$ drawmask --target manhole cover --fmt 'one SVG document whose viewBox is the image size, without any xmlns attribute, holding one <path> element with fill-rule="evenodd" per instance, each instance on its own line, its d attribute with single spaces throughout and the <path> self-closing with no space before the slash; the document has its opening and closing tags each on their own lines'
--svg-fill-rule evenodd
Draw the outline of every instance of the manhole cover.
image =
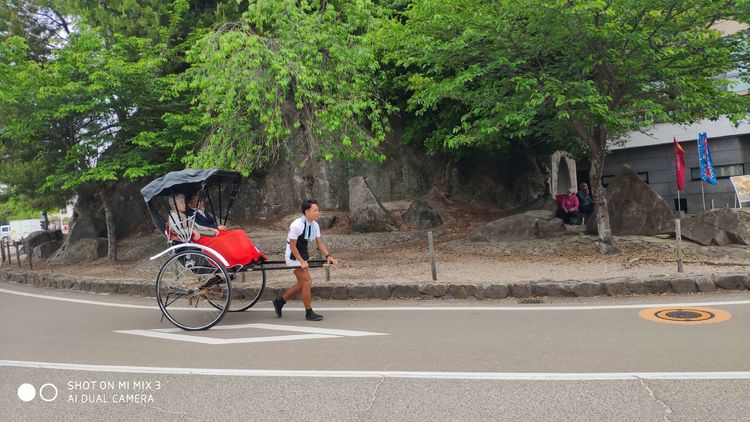
<svg viewBox="0 0 750 422">
<path fill-rule="evenodd" d="M 725 311 L 711 308 L 695 307 L 675 307 L 673 308 L 652 308 L 646 309 L 640 312 L 640 316 L 645 319 L 651 321 L 678 324 L 705 324 L 722 322 L 731 319 L 731 314 Z"/>
<path fill-rule="evenodd" d="M 673 321 L 702 321 L 711 319 L 715 317 L 713 313 L 701 310 L 689 309 L 676 309 L 674 310 L 668 310 L 660 311 L 655 314 L 656 317 L 661 319 Z"/>
</svg>

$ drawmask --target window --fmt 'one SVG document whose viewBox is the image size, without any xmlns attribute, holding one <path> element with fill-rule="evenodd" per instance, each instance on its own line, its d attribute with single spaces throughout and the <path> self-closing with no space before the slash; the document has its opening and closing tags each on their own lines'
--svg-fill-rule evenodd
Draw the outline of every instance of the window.
<svg viewBox="0 0 750 422">
<path fill-rule="evenodd" d="M 602 177 L 602 184 L 604 188 L 607 188 L 608 186 L 611 182 L 614 177 L 614 175 L 606 175 Z M 649 184 L 649 179 L 648 172 L 636 172 L 639 176 L 645 183 Z"/>
<path fill-rule="evenodd" d="M 716 175 L 717 179 L 724 179 L 728 178 L 732 176 L 739 176 L 745 174 L 744 168 L 744 164 L 735 164 L 733 165 L 729 165 L 713 166 L 714 172 Z M 700 175 L 700 168 L 691 168 L 691 180 L 696 181 L 701 180 Z"/>
<path fill-rule="evenodd" d="M 687 199 L 685 198 L 680 198 L 679 203 L 678 205 L 678 201 L 677 198 L 674 198 L 674 207 L 675 211 L 679 210 L 687 214 Z"/>
</svg>

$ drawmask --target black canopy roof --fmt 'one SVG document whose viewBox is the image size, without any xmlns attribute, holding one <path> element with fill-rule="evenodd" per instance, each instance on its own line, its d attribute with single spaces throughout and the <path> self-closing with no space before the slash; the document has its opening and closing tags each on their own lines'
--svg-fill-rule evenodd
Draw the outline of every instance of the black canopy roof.
<svg viewBox="0 0 750 422">
<path fill-rule="evenodd" d="M 204 182 L 206 186 L 210 186 L 214 184 L 239 183 L 243 177 L 238 172 L 215 169 L 200 170 L 196 169 L 187 169 L 168 173 L 164 176 L 154 180 L 140 190 L 146 202 L 150 202 L 155 197 L 165 195 L 171 195 L 176 192 L 188 194 L 199 191 Z"/>
<path fill-rule="evenodd" d="M 195 169 L 187 169 L 168 173 L 164 176 L 154 180 L 140 190 L 146 202 L 149 213 L 155 225 L 160 232 L 165 232 L 166 224 L 156 205 L 152 200 L 160 196 L 171 196 L 181 193 L 189 197 L 193 194 L 200 192 L 202 187 L 209 188 L 214 185 L 219 185 L 218 196 L 218 210 L 214 211 L 210 195 L 207 200 L 211 205 L 212 213 L 220 224 L 226 224 L 239 184 L 242 179 L 241 173 L 214 169 L 201 170 Z M 234 185 L 225 207 L 222 209 L 221 190 L 222 185 Z M 165 216 L 169 214 L 168 207 L 165 202 L 161 205 L 167 207 Z"/>
</svg>

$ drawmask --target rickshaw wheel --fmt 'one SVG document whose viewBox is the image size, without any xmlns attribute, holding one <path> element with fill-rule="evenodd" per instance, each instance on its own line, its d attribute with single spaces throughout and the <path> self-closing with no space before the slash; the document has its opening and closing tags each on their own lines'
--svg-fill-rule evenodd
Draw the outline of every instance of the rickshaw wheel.
<svg viewBox="0 0 750 422">
<path fill-rule="evenodd" d="M 215 325 L 223 318 L 230 306 L 232 293 L 230 278 L 223 266 L 216 259 L 201 251 L 187 250 L 178 253 L 171 257 L 161 268 L 157 277 L 156 286 L 157 302 L 163 314 L 176 326 L 182 329 L 190 331 L 207 329 Z"/>
<path fill-rule="evenodd" d="M 246 311 L 257 303 L 260 299 L 266 285 L 266 271 L 261 269 L 254 269 L 237 273 L 232 276 L 232 301 L 228 311 L 231 312 L 239 312 Z"/>
</svg>

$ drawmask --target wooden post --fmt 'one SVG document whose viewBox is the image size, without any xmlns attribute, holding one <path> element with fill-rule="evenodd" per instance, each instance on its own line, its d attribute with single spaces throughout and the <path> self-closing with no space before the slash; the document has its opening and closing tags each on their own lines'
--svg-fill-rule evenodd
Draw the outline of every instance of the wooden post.
<svg viewBox="0 0 750 422">
<path fill-rule="evenodd" d="M 432 231 L 428 231 L 428 245 L 430 261 L 431 265 L 432 279 L 433 281 L 437 281 L 436 270 L 435 253 L 434 248 L 433 235 Z"/>
<path fill-rule="evenodd" d="M 677 269 L 679 273 L 682 273 L 684 268 L 683 265 L 683 255 L 681 243 L 681 222 L 679 218 L 675 220 L 676 249 L 677 251 Z"/>
<path fill-rule="evenodd" d="M 18 241 L 14 242 L 14 243 L 16 250 L 17 264 L 19 268 L 21 267 L 20 256 L 19 243 Z"/>
<path fill-rule="evenodd" d="M 5 240 L 0 239 L 0 254 L 2 258 L 2 261 L 0 261 L 0 265 L 5 262 L 6 258 L 5 247 Z"/>
<path fill-rule="evenodd" d="M 28 264 L 29 266 L 29 270 L 33 270 L 32 259 L 32 251 L 31 251 L 27 240 L 25 241 L 24 242 L 24 246 L 27 256 Z"/>
<path fill-rule="evenodd" d="M 7 239 L 6 242 L 7 251 L 7 255 L 8 263 L 12 265 L 12 261 L 11 248 L 10 250 L 11 243 L 10 239 Z"/>
</svg>

